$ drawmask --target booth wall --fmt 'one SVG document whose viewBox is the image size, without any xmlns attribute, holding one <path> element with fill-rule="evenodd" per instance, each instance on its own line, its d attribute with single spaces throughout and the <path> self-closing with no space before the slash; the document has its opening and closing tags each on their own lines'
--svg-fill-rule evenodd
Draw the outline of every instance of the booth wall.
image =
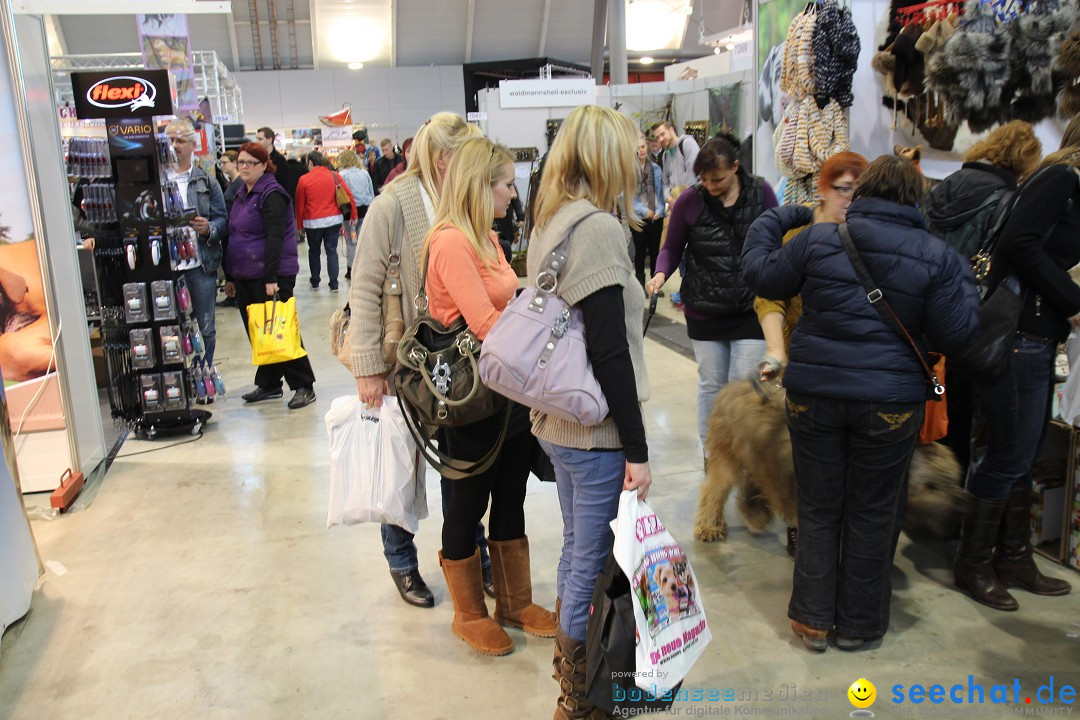
<svg viewBox="0 0 1080 720">
<path fill-rule="evenodd" d="M 460 65 L 446 66 L 346 69 L 271 71 L 252 71 L 236 73 L 236 80 L 243 92 L 245 128 L 252 135 L 257 127 L 286 128 L 319 127 L 319 117 L 340 110 L 346 102 L 352 103 L 353 122 L 373 127 L 377 138 L 388 137 L 399 143 L 412 135 L 434 113 L 444 111 L 465 114 L 463 69 Z"/>
</svg>

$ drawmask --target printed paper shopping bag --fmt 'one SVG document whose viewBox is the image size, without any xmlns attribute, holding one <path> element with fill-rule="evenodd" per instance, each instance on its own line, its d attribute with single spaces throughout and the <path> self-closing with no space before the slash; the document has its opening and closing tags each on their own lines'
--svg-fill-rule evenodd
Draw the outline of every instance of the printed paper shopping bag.
<svg viewBox="0 0 1080 720">
<path fill-rule="evenodd" d="M 325 419 L 330 442 L 330 487 L 327 526 L 373 522 L 390 523 L 414 533 L 419 531 L 419 521 L 428 515 L 424 468 L 417 469 L 417 451 L 396 397 L 384 396 L 381 408 L 365 408 L 354 394 L 335 399 Z"/>
<path fill-rule="evenodd" d="M 296 310 L 295 297 L 283 302 L 275 296 L 273 300 L 247 306 L 248 326 L 249 337 L 252 347 L 252 361 L 255 366 L 272 364 L 300 358 L 308 355 L 301 344 L 298 316 Z"/>
<path fill-rule="evenodd" d="M 636 651 L 636 683 L 644 690 L 663 683 L 670 687 L 683 680 L 712 638 L 695 575 L 683 550 L 647 503 L 638 499 L 637 491 L 624 491 L 621 495 L 618 515 L 612 526 L 614 533 L 613 556 L 629 581 L 638 635 Z"/>
<path fill-rule="evenodd" d="M 586 695 L 588 701 L 607 712 L 620 717 L 667 710 L 673 703 L 681 683 L 672 686 L 664 679 L 652 678 L 651 687 L 643 689 L 636 685 L 636 649 L 638 633 L 629 581 L 610 552 L 605 569 L 596 583 L 587 628 L 586 651 Z"/>
</svg>

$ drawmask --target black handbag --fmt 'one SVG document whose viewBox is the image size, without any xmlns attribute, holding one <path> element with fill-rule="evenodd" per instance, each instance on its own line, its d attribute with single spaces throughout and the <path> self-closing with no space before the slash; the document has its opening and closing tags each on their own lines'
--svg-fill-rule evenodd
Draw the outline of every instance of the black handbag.
<svg viewBox="0 0 1080 720">
<path fill-rule="evenodd" d="M 512 407 L 506 399 L 489 389 L 481 381 L 476 361 L 482 344 L 468 328 L 464 318 L 460 318 L 447 328 L 429 315 L 425 287 L 427 271 L 426 261 L 416 302 L 418 316 L 406 330 L 397 348 L 397 362 L 393 371 L 394 384 L 407 426 L 425 460 L 448 479 L 461 479 L 484 472 L 494 463 L 505 439 Z M 493 416 L 500 411 L 505 413 L 501 431 L 490 451 L 477 461 L 464 461 L 451 458 L 429 442 L 438 429 L 465 426 Z"/>
<path fill-rule="evenodd" d="M 648 689 L 639 688 L 635 683 L 637 630 L 629 581 L 615 560 L 613 553 L 609 553 L 607 563 L 595 586 L 587 627 L 586 652 L 586 700 L 610 714 L 625 716 L 664 711 L 671 707 L 682 683 L 678 683 L 674 688 L 654 686 Z"/>
</svg>

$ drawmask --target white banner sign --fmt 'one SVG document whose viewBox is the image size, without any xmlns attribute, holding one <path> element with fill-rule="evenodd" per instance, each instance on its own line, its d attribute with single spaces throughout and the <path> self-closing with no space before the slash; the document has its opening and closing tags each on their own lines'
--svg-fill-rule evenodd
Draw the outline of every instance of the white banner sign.
<svg viewBox="0 0 1080 720">
<path fill-rule="evenodd" d="M 500 108 L 545 107 L 563 107 L 596 104 L 596 86 L 593 78 L 571 78 L 569 79 L 533 80 L 500 80 Z"/>
</svg>

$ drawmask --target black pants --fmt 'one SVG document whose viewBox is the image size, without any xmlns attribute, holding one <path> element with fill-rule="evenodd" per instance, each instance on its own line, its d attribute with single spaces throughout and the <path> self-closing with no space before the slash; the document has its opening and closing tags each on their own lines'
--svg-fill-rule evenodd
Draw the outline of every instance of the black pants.
<svg viewBox="0 0 1080 720">
<path fill-rule="evenodd" d="M 491 509 L 488 525 L 490 539 L 497 541 L 513 540 L 525 536 L 524 503 L 527 482 L 536 441 L 529 430 L 511 427 L 519 431 L 506 439 L 495 463 L 485 472 L 469 478 L 454 481 L 448 510 L 444 515 L 442 534 L 443 557 L 453 560 L 468 559 L 476 550 L 477 526 L 487 510 L 490 497 Z M 446 436 L 449 454 L 457 460 L 479 460 L 490 450 L 498 436 L 505 415 L 499 411 L 495 416 L 464 427 L 446 429 Z"/>
<path fill-rule="evenodd" d="M 643 228 L 639 231 L 631 231 L 635 250 L 635 274 L 640 284 L 645 285 L 645 259 L 647 253 L 650 259 L 650 267 L 654 273 L 658 256 L 663 227 L 663 218 L 659 218 L 651 220 L 643 220 Z"/>
<path fill-rule="evenodd" d="M 312 387 L 316 380 L 308 356 L 280 363 L 258 366 L 254 382 L 257 386 L 266 390 L 281 389 L 283 377 L 293 391 Z M 266 302 L 269 298 L 266 293 L 264 279 L 256 280 L 234 280 L 237 304 L 246 333 L 248 324 L 247 311 L 248 305 Z M 296 276 L 278 276 L 277 282 L 279 289 L 278 296 L 280 300 L 286 301 L 293 296 Z"/>
<path fill-rule="evenodd" d="M 787 415 L 797 482 L 799 535 L 788 617 L 818 630 L 836 629 L 844 637 L 871 639 L 884 635 L 889 625 L 893 557 L 906 504 L 908 469 L 924 414 L 925 404 L 894 404 L 852 401 L 787 393 Z"/>
</svg>

